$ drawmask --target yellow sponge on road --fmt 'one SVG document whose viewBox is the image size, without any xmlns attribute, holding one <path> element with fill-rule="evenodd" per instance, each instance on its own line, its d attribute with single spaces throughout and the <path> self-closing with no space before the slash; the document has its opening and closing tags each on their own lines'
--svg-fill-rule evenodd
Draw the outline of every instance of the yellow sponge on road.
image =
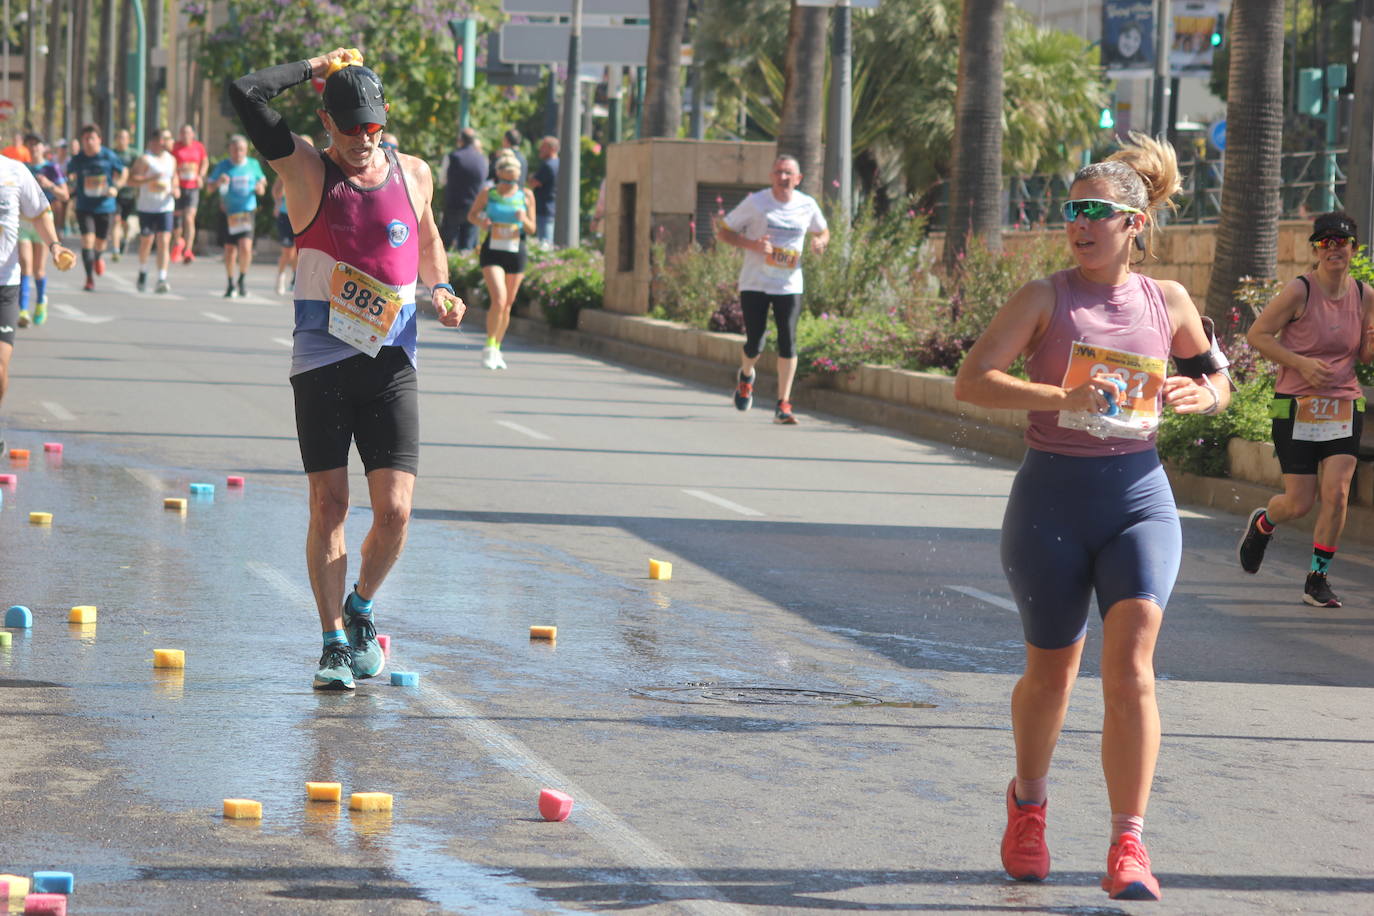
<svg viewBox="0 0 1374 916">
<path fill-rule="evenodd" d="M 262 806 L 260 801 L 244 799 L 224 799 L 223 804 L 224 818 L 229 819 L 262 819 Z"/>
<path fill-rule="evenodd" d="M 337 802 L 341 800 L 341 783 L 333 782 L 306 782 L 308 800 L 313 801 L 332 801 Z"/>
<path fill-rule="evenodd" d="M 97 622 L 97 606 L 75 606 L 70 609 L 69 616 L 69 623 L 80 624 L 91 624 Z"/>
<path fill-rule="evenodd" d="M 171 649 L 153 649 L 153 668 L 162 668 L 180 669 L 185 667 L 185 650 Z"/>
<path fill-rule="evenodd" d="M 387 793 L 377 792 L 356 792 L 351 794 L 349 808 L 354 811 L 393 811 L 393 796 Z"/>
<path fill-rule="evenodd" d="M 670 580 L 672 577 L 672 562 L 656 560 L 651 558 L 649 561 L 649 578 L 656 580 Z"/>
</svg>

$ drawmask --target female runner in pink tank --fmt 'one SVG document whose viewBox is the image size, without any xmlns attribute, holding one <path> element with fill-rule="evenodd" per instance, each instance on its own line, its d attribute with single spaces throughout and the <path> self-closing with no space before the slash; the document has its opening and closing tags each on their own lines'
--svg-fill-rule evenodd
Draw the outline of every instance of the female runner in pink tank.
<svg viewBox="0 0 1374 916">
<path fill-rule="evenodd" d="M 1309 242 L 1318 261 L 1311 272 L 1291 281 L 1265 308 L 1246 334 L 1250 345 L 1279 367 L 1271 410 L 1272 438 L 1283 474 L 1284 490 L 1252 513 L 1237 547 L 1243 570 L 1255 574 L 1278 524 L 1306 516 L 1317 499 L 1320 480 L 1320 507 L 1315 524 L 1312 558 L 1302 597 L 1307 605 L 1334 608 L 1343 606 L 1329 585 L 1327 573 L 1345 523 L 1351 481 L 1356 470 L 1366 403 L 1354 369 L 1356 361 L 1368 362 L 1374 354 L 1369 329 L 1374 296 L 1367 296 L 1363 284 L 1349 275 L 1351 257 L 1357 246 L 1357 226 L 1351 216 L 1338 211 L 1317 216 Z"/>
<path fill-rule="evenodd" d="M 1028 410 L 1027 455 L 1012 487 L 1002 531 L 1002 562 L 1021 615 L 1026 645 L 1026 670 L 1011 694 L 1016 773 L 1006 792 L 1007 824 L 1001 857 L 1008 874 L 1019 880 L 1042 880 L 1049 872 L 1050 858 L 1044 835 L 1048 772 L 1080 663 L 1093 592 L 1103 621 L 1101 677 L 1105 708 L 1101 753 L 1112 817 L 1104 889 L 1115 899 L 1158 899 L 1161 892 L 1140 837 L 1161 737 L 1152 656 L 1181 555 L 1181 533 L 1171 490 L 1153 444 L 1163 406 L 1181 413 L 1215 413 L 1230 401 L 1224 358 L 1211 346 L 1197 309 L 1181 284 L 1150 279 L 1131 270 L 1131 256 L 1157 209 L 1168 204 L 1180 186 L 1174 151 L 1169 146 L 1134 133 L 1129 144 L 1106 160 L 1079 170 L 1064 208 L 1067 239 L 1077 267 L 1029 283 L 1015 292 L 968 354 L 956 379 L 956 398 L 984 406 Z M 1028 381 L 1006 371 L 1024 353 Z M 1172 356 L 1180 369 L 1174 376 L 1166 370 Z"/>
</svg>

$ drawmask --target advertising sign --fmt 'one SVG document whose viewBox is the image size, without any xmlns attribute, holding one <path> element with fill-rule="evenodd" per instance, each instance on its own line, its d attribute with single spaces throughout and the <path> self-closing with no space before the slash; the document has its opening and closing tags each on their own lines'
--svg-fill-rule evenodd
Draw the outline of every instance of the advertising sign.
<svg viewBox="0 0 1374 916">
<path fill-rule="evenodd" d="M 1110 78 L 1148 76 L 1153 70 L 1155 59 L 1154 32 L 1154 5 L 1152 0 L 1104 0 L 1102 16 L 1101 63 Z"/>
</svg>

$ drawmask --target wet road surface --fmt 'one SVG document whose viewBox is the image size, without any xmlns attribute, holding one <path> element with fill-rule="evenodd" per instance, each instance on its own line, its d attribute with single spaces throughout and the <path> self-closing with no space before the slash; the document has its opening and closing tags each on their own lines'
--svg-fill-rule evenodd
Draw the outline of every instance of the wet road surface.
<svg viewBox="0 0 1374 916">
<path fill-rule="evenodd" d="M 1241 516 L 1184 512 L 1186 559 L 1157 654 L 1166 737 L 1145 834 L 1166 896 L 1159 904 L 1113 903 L 1097 887 L 1107 849 L 1094 633 L 1051 779 L 1052 879 L 1039 886 L 1007 881 L 996 859 L 1011 743 L 1005 707 L 1021 661 L 1020 631 L 996 557 L 1010 464 L 812 415 L 790 430 L 730 408 L 727 377 L 717 391 L 511 341 L 502 374 L 479 368 L 482 329 L 421 325 L 422 456 L 408 548 L 377 598 L 378 629 L 395 640 L 387 669 L 418 672 L 418 687 L 390 687 L 385 673 L 348 696 L 310 690 L 320 640 L 302 558 L 307 511 L 287 379 L 291 305 L 269 293 L 270 268 L 254 268 L 248 299 L 221 300 L 222 267 L 205 261 L 173 270 L 173 296 L 136 296 L 127 258 L 87 294 L 53 280 L 53 320 L 20 333 L 4 413 L 8 446 L 32 449 L 13 487 L 0 488 L 0 602 L 31 606 L 35 623 L 0 654 L 0 872 L 74 871 L 73 913 L 771 913 L 864 911 L 962 913 L 1353 913 L 1374 910 L 1374 564 L 1364 546 L 1349 544 L 1332 567 L 1344 609 L 1308 609 L 1299 600 L 1308 547 L 1281 532 L 1260 575 L 1240 574 L 1232 554 Z M 361 814 L 304 799 L 306 780 L 395 795 L 391 814 Z M 577 799 L 569 822 L 542 822 L 534 802 L 545 785 Z M 360 466 L 353 468 L 352 563 L 370 520 Z M 261 822 L 224 820 L 222 798 L 261 800 Z M 152 669 L 153 648 L 185 649 L 185 672 Z M 66 624 L 69 607 L 98 605 L 95 626 Z M 672 581 L 648 580 L 648 557 L 673 561 Z M 557 625 L 556 644 L 528 640 L 530 624 Z M 185 515 L 161 508 L 165 496 L 189 497 Z M 190 497 L 191 482 L 215 483 L 214 497 Z M 29 511 L 52 512 L 51 528 L 29 525 Z M 226 474 L 245 475 L 243 491 L 225 489 Z"/>
</svg>

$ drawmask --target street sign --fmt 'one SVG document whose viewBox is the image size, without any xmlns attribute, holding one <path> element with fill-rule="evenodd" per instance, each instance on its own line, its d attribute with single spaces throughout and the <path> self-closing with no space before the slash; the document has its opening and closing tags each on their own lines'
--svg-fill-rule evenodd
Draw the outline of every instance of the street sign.
<svg viewBox="0 0 1374 916">
<path fill-rule="evenodd" d="M 489 85 L 538 86 L 543 82 L 543 67 L 538 65 L 502 63 L 501 56 L 500 30 L 492 30 L 484 36 L 487 48 L 486 64 L 484 71 Z"/>
<path fill-rule="evenodd" d="M 1207 135 L 1208 139 L 1217 150 L 1225 152 L 1226 146 L 1226 129 L 1227 121 L 1223 119 L 1214 123 L 1208 128 Z"/>
<path fill-rule="evenodd" d="M 583 14 L 590 16 L 622 16 L 649 18 L 649 0 L 583 0 Z M 525 15 L 572 15 L 573 0 L 502 0 L 502 10 L 508 14 Z"/>
<path fill-rule="evenodd" d="M 538 64 L 561 63 L 567 60 L 571 26 L 552 24 L 511 24 L 501 27 L 501 60 L 508 63 L 531 63 Z M 649 26 L 583 26 L 581 42 L 581 59 L 583 63 L 645 65 L 648 57 Z"/>
</svg>

